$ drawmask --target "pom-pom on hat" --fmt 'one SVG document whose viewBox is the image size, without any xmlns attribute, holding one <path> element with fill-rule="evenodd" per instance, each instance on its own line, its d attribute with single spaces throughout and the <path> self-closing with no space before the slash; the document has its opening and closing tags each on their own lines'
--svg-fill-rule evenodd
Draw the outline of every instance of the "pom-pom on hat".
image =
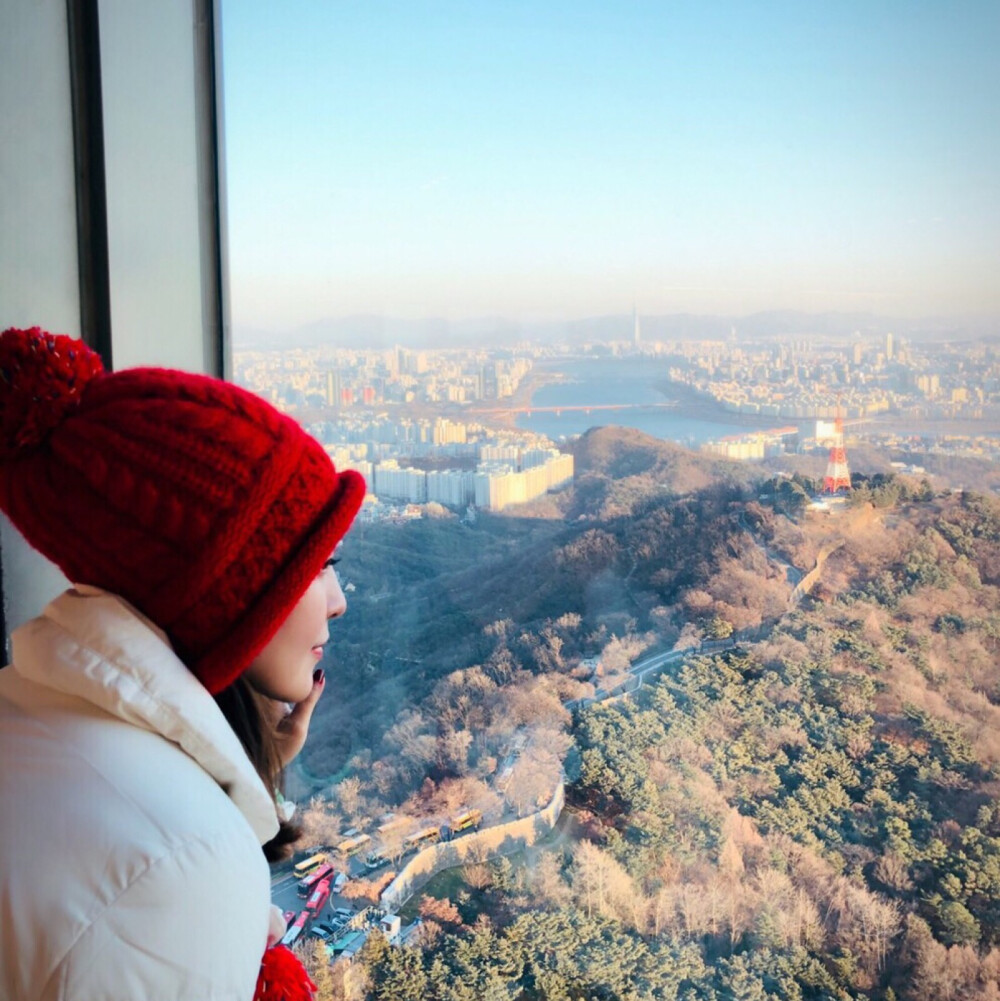
<svg viewBox="0 0 1000 1001">
<path fill-rule="evenodd" d="M 249 665 L 294 607 L 348 528 L 364 498 L 364 479 L 351 469 L 338 473 L 321 445 L 293 421 L 250 392 L 218 379 L 165 369 L 140 368 L 104 373 L 99 357 L 79 340 L 31 329 L 0 333 L 0 505 L 27 540 L 76 583 L 87 583 L 120 595 L 166 632 L 178 655 L 213 694 L 231 684 Z"/>
</svg>

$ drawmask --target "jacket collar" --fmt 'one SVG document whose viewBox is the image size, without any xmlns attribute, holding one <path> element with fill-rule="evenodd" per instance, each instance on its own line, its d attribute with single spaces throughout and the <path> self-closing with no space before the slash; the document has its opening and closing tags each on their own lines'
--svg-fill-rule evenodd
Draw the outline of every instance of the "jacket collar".
<svg viewBox="0 0 1000 1001">
<path fill-rule="evenodd" d="M 39 616 L 15 630 L 11 637 L 14 667 L 21 676 L 44 687 L 78 697 L 131 724 L 156 732 L 179 746 L 215 779 L 249 822 L 261 844 L 272 838 L 278 829 L 274 803 L 214 699 L 174 653 L 164 633 L 120 597 L 89 586 L 77 585 L 50 603 Z"/>
</svg>

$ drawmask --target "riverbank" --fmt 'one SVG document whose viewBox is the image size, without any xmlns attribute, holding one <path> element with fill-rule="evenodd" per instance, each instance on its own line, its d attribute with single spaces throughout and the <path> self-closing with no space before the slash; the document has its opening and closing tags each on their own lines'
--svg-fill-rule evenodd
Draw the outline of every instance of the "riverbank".
<svg viewBox="0 0 1000 1001">
<path fill-rule="evenodd" d="M 683 416 L 712 423 L 744 426 L 756 429 L 765 429 L 789 425 L 789 419 L 751 414 L 741 414 L 727 410 L 708 395 L 664 377 L 648 381 L 648 369 L 636 377 L 663 397 L 663 402 L 677 403 Z M 539 402 L 534 398 L 540 391 L 549 386 L 572 381 L 564 369 L 581 359 L 569 359 L 564 362 L 543 362 L 535 366 L 523 380 L 513 395 L 503 403 L 514 409 L 525 409 Z M 607 359 L 601 362 L 611 374 L 617 367 L 624 369 L 633 364 L 632 360 L 626 361 Z"/>
<path fill-rule="evenodd" d="M 807 436 L 813 433 L 814 420 L 808 418 L 742 413 L 727 409 L 708 393 L 670 379 L 665 368 L 654 360 L 639 363 L 634 359 L 568 357 L 537 362 L 509 399 L 476 403 L 464 410 L 465 417 L 478 417 L 488 424 L 534 431 L 559 441 L 574 436 L 599 423 L 622 423 L 658 437 L 695 447 L 702 441 L 795 425 Z M 870 420 L 845 422 L 849 437 L 889 434 L 941 437 L 949 435 L 997 435 L 1000 431 L 1000 421 L 987 419 L 982 421 L 914 418 L 886 413 Z M 603 409 L 611 403 L 633 406 L 673 404 L 668 415 L 640 411 Z M 570 412 L 594 403 L 594 410 L 575 415 Z M 550 412 L 561 405 L 565 408 L 558 416 Z M 548 409 L 550 413 L 530 412 L 534 408 Z"/>
<path fill-rule="evenodd" d="M 989 436 L 1000 434 L 1000 418 L 994 415 L 978 420 L 963 418 L 957 419 L 945 417 L 917 417 L 888 413 L 866 418 L 845 420 L 845 428 L 848 433 L 883 433 L 937 437 L 948 435 Z M 679 403 L 685 414 L 707 421 L 715 420 L 727 423 L 736 423 L 763 430 L 768 428 L 792 425 L 811 427 L 817 419 L 786 416 L 771 416 L 749 413 L 743 414 L 726 409 L 716 402 L 709 394 L 686 385 L 666 379 L 656 383 L 654 387 L 668 398 Z"/>
<path fill-rule="evenodd" d="M 540 365 L 534 367 L 524 378 L 510 398 L 505 403 L 510 405 L 514 409 L 519 409 L 531 406 L 534 401 L 534 395 L 543 388 L 549 385 L 565 382 L 567 378 L 563 371 L 549 368 Z"/>
<path fill-rule="evenodd" d="M 682 383 L 676 383 L 650 372 L 647 366 L 637 367 L 634 360 L 609 359 L 582 362 L 587 365 L 600 364 L 609 381 L 626 381 L 634 383 L 634 390 L 623 390 L 622 399 L 613 401 L 624 403 L 655 395 L 663 399 L 658 402 L 678 404 L 677 415 L 688 419 L 727 426 L 726 434 L 740 428 L 764 430 L 789 424 L 789 420 L 757 415 L 739 414 L 727 410 L 710 397 Z M 574 366 L 581 366 L 581 358 L 572 358 L 563 360 L 544 361 L 535 365 L 522 381 L 511 397 L 496 401 L 485 401 L 468 409 L 470 415 L 481 414 L 492 422 L 512 427 L 517 425 L 516 411 L 525 411 L 535 406 L 552 405 L 553 401 L 538 398 L 548 387 L 578 382 Z M 591 395 L 585 392 L 576 405 L 592 401 Z"/>
<path fill-rule="evenodd" d="M 710 395 L 694 389 L 686 384 L 662 378 L 653 384 L 654 388 L 667 399 L 678 404 L 682 413 L 686 416 L 704 421 L 730 425 L 737 425 L 754 430 L 765 430 L 802 423 L 801 419 L 735 412 L 727 409 L 717 402 Z"/>
</svg>

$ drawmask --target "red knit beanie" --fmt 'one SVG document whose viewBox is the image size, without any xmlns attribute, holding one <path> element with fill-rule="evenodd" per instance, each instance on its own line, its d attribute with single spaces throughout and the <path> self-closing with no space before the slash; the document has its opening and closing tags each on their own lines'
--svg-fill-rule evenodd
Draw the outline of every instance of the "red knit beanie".
<svg viewBox="0 0 1000 1001">
<path fill-rule="evenodd" d="M 365 481 L 352 469 L 338 473 L 321 445 L 292 420 L 246 390 L 214 378 L 148 367 L 105 373 L 98 356 L 80 341 L 34 328 L 0 333 L 0 506 L 32 545 L 57 564 L 71 581 L 90 584 L 120 595 L 166 632 L 177 653 L 210 692 L 217 693 L 235 680 L 276 632 L 345 533 L 364 499 Z"/>
</svg>

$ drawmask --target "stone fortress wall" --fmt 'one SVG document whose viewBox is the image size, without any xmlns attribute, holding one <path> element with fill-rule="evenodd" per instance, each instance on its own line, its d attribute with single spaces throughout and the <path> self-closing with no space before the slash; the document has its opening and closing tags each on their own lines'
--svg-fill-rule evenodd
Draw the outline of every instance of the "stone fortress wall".
<svg viewBox="0 0 1000 1001">
<path fill-rule="evenodd" d="M 412 857 L 381 894 L 380 905 L 387 913 L 394 912 L 435 875 L 443 870 L 466 864 L 482 863 L 494 858 L 514 853 L 536 842 L 553 830 L 561 814 L 565 799 L 564 779 L 561 778 L 549 803 L 538 812 L 507 823 L 489 827 L 453 840 L 428 846 Z"/>
</svg>

